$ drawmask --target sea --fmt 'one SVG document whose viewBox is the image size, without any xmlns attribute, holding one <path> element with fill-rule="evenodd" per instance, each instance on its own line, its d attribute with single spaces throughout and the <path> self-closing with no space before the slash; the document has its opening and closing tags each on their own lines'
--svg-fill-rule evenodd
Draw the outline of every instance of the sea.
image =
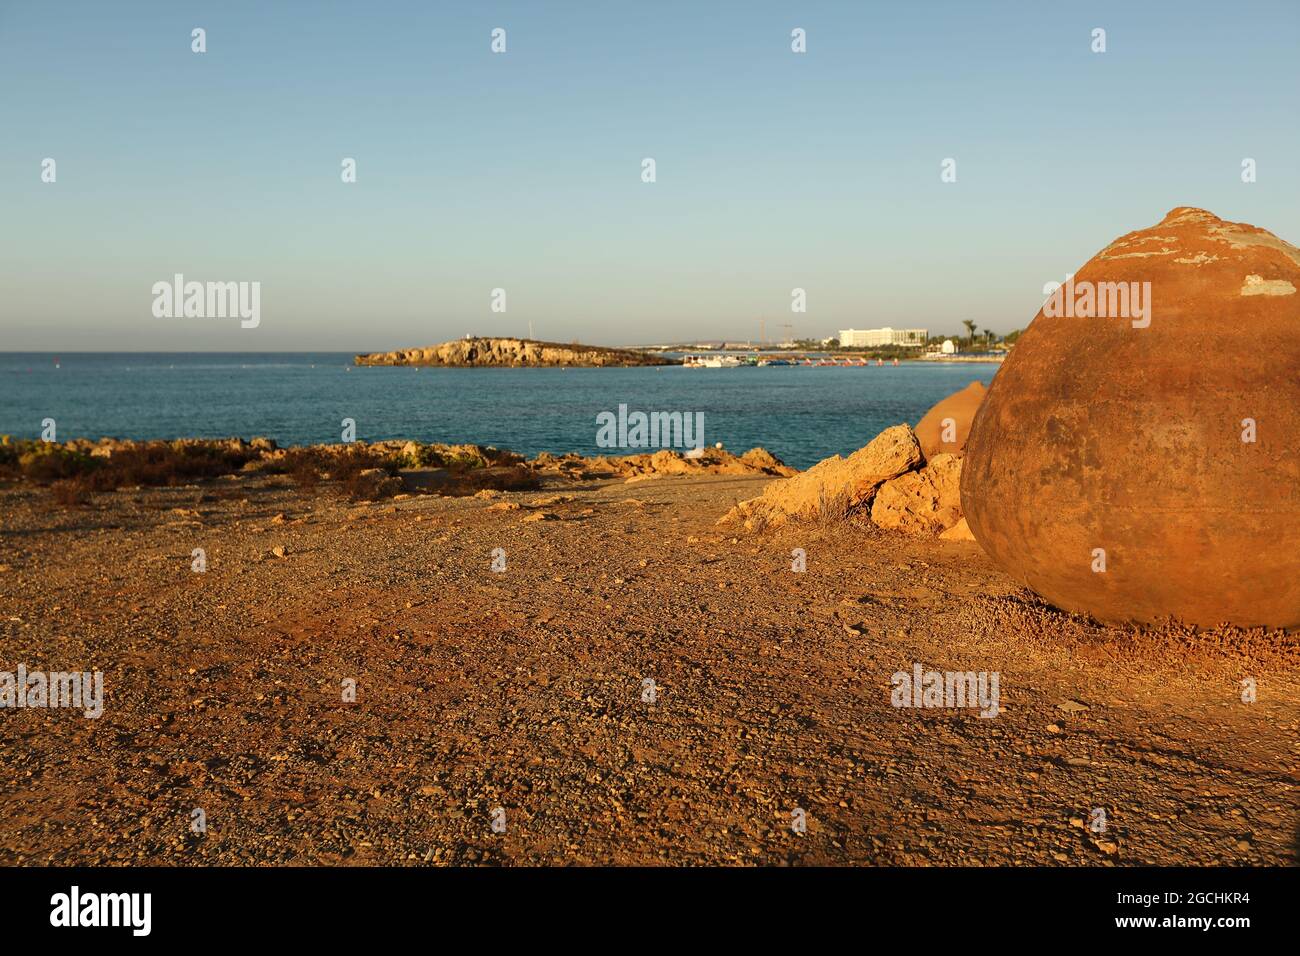
<svg viewBox="0 0 1300 956">
<path fill-rule="evenodd" d="M 538 453 L 627 454 L 641 450 L 599 448 L 597 416 L 604 411 L 703 413 L 704 441 L 739 453 L 760 445 L 793 467 L 806 468 L 831 455 L 852 453 L 889 425 L 916 422 L 935 402 L 977 380 L 988 384 L 998 365 L 915 361 L 866 367 L 792 366 L 721 368 L 647 367 L 625 368 L 485 368 L 355 367 L 352 353 L 113 353 L 0 353 L 0 433 L 19 438 L 40 438 L 46 419 L 54 419 L 56 440 L 105 437 L 140 439 L 270 437 L 282 445 L 337 442 L 343 438 L 343 419 L 354 420 L 357 440 L 413 439 L 424 442 L 471 443 L 507 448 L 531 456 Z"/>
</svg>

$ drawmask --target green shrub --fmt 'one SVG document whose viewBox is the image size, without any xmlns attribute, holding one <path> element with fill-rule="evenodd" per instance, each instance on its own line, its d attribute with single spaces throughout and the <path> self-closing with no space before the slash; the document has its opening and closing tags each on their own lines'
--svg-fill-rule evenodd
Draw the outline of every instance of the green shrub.
<svg viewBox="0 0 1300 956">
<path fill-rule="evenodd" d="M 34 442 L 19 454 L 18 461 L 23 477 L 30 481 L 43 485 L 88 474 L 102 467 L 102 459 L 96 459 L 84 453 L 75 451 L 56 443 Z"/>
</svg>

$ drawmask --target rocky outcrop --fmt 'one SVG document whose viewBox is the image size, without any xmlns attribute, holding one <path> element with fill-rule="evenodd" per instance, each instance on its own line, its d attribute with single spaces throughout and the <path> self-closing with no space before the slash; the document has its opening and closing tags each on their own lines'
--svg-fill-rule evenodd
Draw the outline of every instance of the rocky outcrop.
<svg viewBox="0 0 1300 956">
<path fill-rule="evenodd" d="M 921 449 L 908 425 L 898 425 L 885 430 L 867 445 L 847 458 L 837 455 L 822 461 L 807 471 L 767 486 L 759 497 L 739 505 L 722 520 L 742 520 L 752 527 L 756 518 L 768 526 L 777 526 L 792 518 L 808 519 L 831 514 L 846 516 L 864 509 L 882 484 L 907 472 L 922 463 Z"/>
<path fill-rule="evenodd" d="M 512 367 L 612 367 L 669 365 L 677 363 L 669 359 L 638 350 L 605 348 L 575 344 L 563 344 L 508 338 L 473 337 L 443 343 L 430 347 L 357 355 L 353 361 L 360 366 Z"/>
<path fill-rule="evenodd" d="M 721 518 L 719 524 L 741 522 L 747 529 L 776 528 L 792 520 L 842 521 L 869 518 L 878 527 L 915 535 L 938 536 L 947 540 L 972 540 L 961 511 L 960 491 L 961 457 L 942 453 L 925 462 L 914 432 L 905 424 L 886 429 L 865 447 L 847 458 L 836 456 L 822 461 L 808 471 L 768 485 L 759 497 L 742 502 Z"/>
<path fill-rule="evenodd" d="M 376 500 L 405 493 L 455 496 L 536 490 L 544 479 L 641 481 L 669 476 L 731 475 L 781 477 L 796 473 L 761 447 L 737 456 L 717 445 L 684 453 L 668 450 L 618 457 L 540 454 L 532 460 L 510 451 L 489 446 L 433 444 L 396 440 L 327 444 L 281 448 L 269 439 L 188 439 L 172 441 L 72 440 L 62 444 L 0 437 L 0 481 L 13 477 L 44 485 L 56 484 L 67 501 L 91 494 L 126 487 L 186 484 L 218 478 L 229 479 L 256 474 L 284 476 L 304 491 L 330 481 L 353 499 Z"/>
<path fill-rule="evenodd" d="M 963 509 L 975 538 L 1000 567 L 1057 606 L 1112 622 L 1178 619 L 1190 625 L 1300 628 L 1300 442 L 1300 250 L 1262 228 L 1225 221 L 1202 209 L 1179 207 L 1154 226 L 1121 236 L 1082 266 L 1059 292 L 1049 297 L 997 374 L 975 418 L 964 458 L 961 488 Z"/>
<path fill-rule="evenodd" d="M 603 456 L 589 457 L 571 453 L 561 456 L 542 453 L 528 464 L 540 473 L 578 479 L 624 478 L 630 481 L 664 476 L 705 474 L 790 476 L 797 473 L 763 448 L 754 448 L 739 457 L 722 448 L 709 447 L 687 454 L 670 450 L 661 450 L 653 453 L 614 457 Z"/>
<path fill-rule="evenodd" d="M 879 527 L 915 534 L 937 535 L 956 525 L 961 518 L 960 489 L 961 459 L 953 455 L 939 454 L 920 470 L 909 472 L 883 484 L 874 496 L 871 509 L 871 520 Z"/>
<path fill-rule="evenodd" d="M 915 433 L 927 460 L 941 454 L 963 454 L 972 421 L 986 393 L 986 388 L 981 382 L 973 381 L 965 388 L 940 401 L 925 414 L 916 426 Z"/>
</svg>

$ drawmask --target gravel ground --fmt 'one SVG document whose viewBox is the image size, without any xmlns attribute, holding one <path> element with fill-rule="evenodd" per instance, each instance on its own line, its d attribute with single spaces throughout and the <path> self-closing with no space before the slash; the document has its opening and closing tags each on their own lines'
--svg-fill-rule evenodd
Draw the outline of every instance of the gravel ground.
<svg viewBox="0 0 1300 956">
<path fill-rule="evenodd" d="M 0 864 L 1061 864 L 1295 864 L 1298 858 L 1299 640 L 1284 633 L 1109 628 L 1052 610 L 996 569 L 975 544 L 907 538 L 866 526 L 792 526 L 757 536 L 715 521 L 768 480 L 718 476 L 560 485 L 524 494 L 350 503 L 327 487 L 309 496 L 272 477 L 239 477 L 190 487 L 99 494 L 88 508 L 60 510 L 42 488 L 0 489 L 0 670 L 103 670 L 104 715 L 93 720 L 69 710 L 0 710 Z M 894 708 L 890 675 L 919 665 L 940 670 L 998 673 L 1001 713 L 989 720 L 970 708 Z M 805 549 L 807 572 L 791 571 L 793 548 Z M 193 548 L 206 551 L 207 572 L 191 570 Z M 1241 680 L 1254 680 L 1259 699 L 1243 703 Z M 1093 807 L 1105 809 L 1105 832 L 1093 832 Z M 492 571 L 495 548 L 504 549 L 505 571 Z"/>
</svg>

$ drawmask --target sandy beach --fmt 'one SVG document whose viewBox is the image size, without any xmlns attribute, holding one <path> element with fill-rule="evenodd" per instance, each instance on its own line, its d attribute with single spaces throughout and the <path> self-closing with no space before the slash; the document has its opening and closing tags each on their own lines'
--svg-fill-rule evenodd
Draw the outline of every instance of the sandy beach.
<svg viewBox="0 0 1300 956">
<path fill-rule="evenodd" d="M 85 507 L 58 508 L 47 489 L 22 484 L 0 487 L 0 631 L 8 655 L 32 667 L 103 669 L 104 715 L 94 720 L 69 711 L 13 711 L 0 724 L 0 862 L 7 864 L 810 864 L 1277 865 L 1297 862 L 1298 643 L 1294 635 L 1222 628 L 1109 628 L 1054 610 L 994 567 L 976 544 L 905 536 L 862 523 L 794 522 L 758 533 L 716 523 L 736 502 L 756 496 L 771 477 L 710 475 L 633 480 L 547 477 L 541 490 L 355 502 L 326 487 L 309 494 L 279 475 L 247 474 L 176 487 L 98 492 Z M 891 675 L 914 667 L 1001 672 L 1001 714 L 986 720 L 973 710 L 895 708 Z M 1242 704 L 1242 678 L 1257 682 L 1258 701 Z M 206 549 L 207 571 L 192 571 L 192 549 Z M 1099 806 L 1109 822 L 1101 835 L 1088 825 Z M 806 551 L 806 572 L 791 571 L 794 548 Z M 795 809 L 806 814 L 805 834 L 790 826 Z M 206 833 L 191 827 L 193 810 L 204 811 Z"/>
</svg>

